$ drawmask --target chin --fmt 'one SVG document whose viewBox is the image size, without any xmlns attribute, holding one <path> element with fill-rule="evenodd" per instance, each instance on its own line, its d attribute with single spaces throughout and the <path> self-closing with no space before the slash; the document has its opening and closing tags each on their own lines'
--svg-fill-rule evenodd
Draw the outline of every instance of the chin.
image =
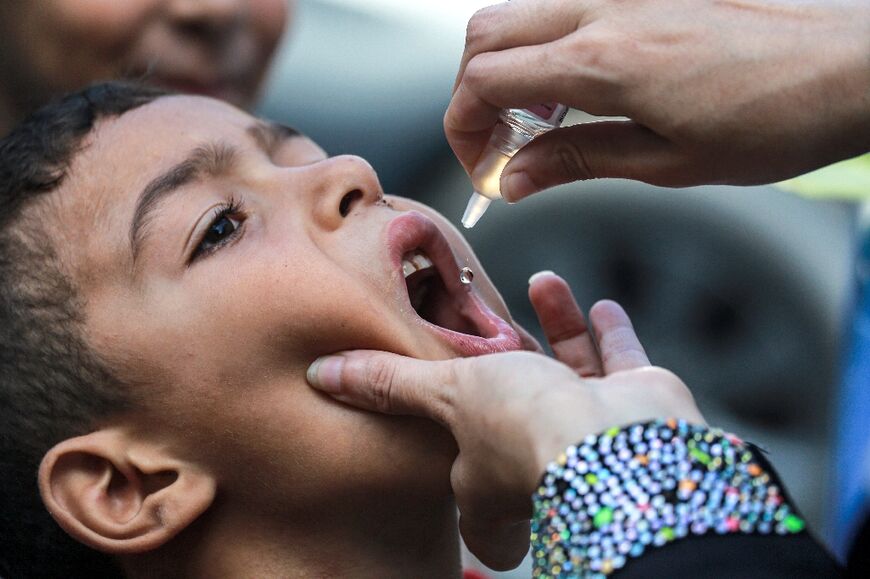
<svg viewBox="0 0 870 579">
<path fill-rule="evenodd" d="M 385 479 L 381 482 L 388 488 L 395 487 L 395 492 L 419 494 L 432 497 L 445 497 L 453 495 L 450 480 L 451 470 L 458 452 L 455 440 L 446 428 L 429 419 L 407 416 L 382 416 L 378 418 L 387 422 L 385 447 L 378 452 L 380 459 L 386 459 L 380 474 Z"/>
</svg>

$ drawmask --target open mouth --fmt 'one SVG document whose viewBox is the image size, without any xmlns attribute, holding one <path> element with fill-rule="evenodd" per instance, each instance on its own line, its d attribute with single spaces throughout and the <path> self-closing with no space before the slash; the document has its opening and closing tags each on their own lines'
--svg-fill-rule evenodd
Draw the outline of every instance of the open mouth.
<svg viewBox="0 0 870 579">
<path fill-rule="evenodd" d="M 401 272 L 402 287 L 417 321 L 462 355 L 470 356 L 522 348 L 521 340 L 514 327 L 491 310 L 470 286 L 461 283 L 457 264 L 449 244 L 443 234 L 431 220 L 416 211 L 409 211 L 393 220 L 387 230 L 387 244 L 395 269 Z"/>
<path fill-rule="evenodd" d="M 462 311 L 456 299 L 450 294 L 438 270 L 425 252 L 420 248 L 404 254 L 402 261 L 402 267 L 411 305 L 417 314 L 426 321 L 434 325 L 459 333 L 480 337 L 484 337 L 474 321 Z"/>
</svg>

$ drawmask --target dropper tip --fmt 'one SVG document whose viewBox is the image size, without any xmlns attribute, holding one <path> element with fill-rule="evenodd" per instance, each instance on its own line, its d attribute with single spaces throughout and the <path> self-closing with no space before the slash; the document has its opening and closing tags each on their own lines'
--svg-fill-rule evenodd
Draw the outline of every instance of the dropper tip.
<svg viewBox="0 0 870 579">
<path fill-rule="evenodd" d="M 463 226 L 467 229 L 474 227 L 490 205 L 491 199 L 475 191 L 472 194 L 461 220 Z"/>
</svg>

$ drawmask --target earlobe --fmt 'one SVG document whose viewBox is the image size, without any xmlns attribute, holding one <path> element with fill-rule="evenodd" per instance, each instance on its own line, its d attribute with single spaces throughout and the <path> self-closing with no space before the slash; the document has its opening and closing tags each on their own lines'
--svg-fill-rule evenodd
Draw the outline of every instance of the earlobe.
<svg viewBox="0 0 870 579">
<path fill-rule="evenodd" d="M 81 542 L 100 551 L 113 554 L 131 554 L 144 552 L 160 547 L 189 525 L 211 505 L 215 495 L 215 479 L 197 465 L 174 457 L 164 448 L 159 445 L 132 439 L 125 431 L 105 429 L 82 436 L 66 440 L 53 447 L 44 457 L 39 469 L 39 486 L 43 501 L 52 516 L 65 531 Z"/>
</svg>

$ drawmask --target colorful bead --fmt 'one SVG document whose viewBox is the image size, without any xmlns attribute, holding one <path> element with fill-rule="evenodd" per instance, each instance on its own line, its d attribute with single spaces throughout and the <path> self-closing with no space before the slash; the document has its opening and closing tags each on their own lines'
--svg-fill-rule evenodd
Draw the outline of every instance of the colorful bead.
<svg viewBox="0 0 870 579">
<path fill-rule="evenodd" d="M 535 565 L 533 576 L 541 578 L 581 577 L 602 578 L 623 567 L 628 558 L 640 557 L 648 546 L 662 546 L 692 534 L 762 533 L 793 534 L 805 530 L 805 522 L 795 513 L 755 457 L 755 449 L 733 435 L 674 419 L 612 428 L 599 436 L 589 436 L 579 445 L 570 447 L 549 466 L 534 497 L 535 517 L 532 523 L 532 540 Z"/>
</svg>

